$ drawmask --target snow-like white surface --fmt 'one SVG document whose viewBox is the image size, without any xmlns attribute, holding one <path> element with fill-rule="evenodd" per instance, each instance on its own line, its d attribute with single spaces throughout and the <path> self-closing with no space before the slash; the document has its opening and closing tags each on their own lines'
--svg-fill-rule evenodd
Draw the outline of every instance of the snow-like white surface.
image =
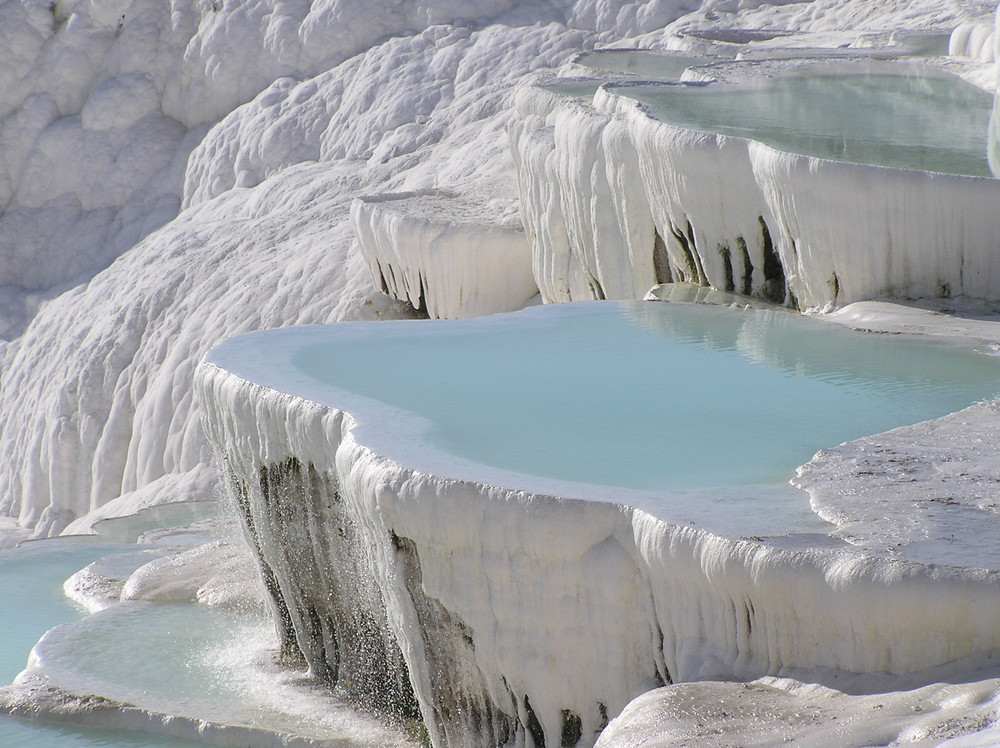
<svg viewBox="0 0 1000 748">
<path fill-rule="evenodd" d="M 208 605 L 238 608 L 245 611 L 262 608 L 264 592 L 257 583 L 258 577 L 250 555 L 242 544 L 232 541 L 231 523 L 225 523 L 220 534 L 218 522 L 205 527 L 185 529 L 184 542 L 177 543 L 169 535 L 157 539 L 155 543 L 144 542 L 136 552 L 113 555 L 95 561 L 66 580 L 64 587 L 66 595 L 92 612 L 106 609 L 120 602 L 140 600 L 162 602 L 196 602 Z M 221 535 L 229 537 L 230 541 L 213 539 Z"/>
<path fill-rule="evenodd" d="M 533 247 L 535 272 L 545 299 L 554 301 L 635 296 L 635 288 L 669 280 L 684 280 L 795 303 L 799 308 L 827 310 L 858 300 L 882 296 L 906 298 L 966 297 L 992 300 L 1000 294 L 1000 280 L 992 255 L 1000 240 L 994 216 L 1000 181 L 838 162 L 787 153 L 755 141 L 680 128 L 658 120 L 628 95 L 627 84 L 602 86 L 590 102 L 528 85 L 519 89 L 516 101 L 520 117 L 511 127 L 511 142 L 518 168 L 523 218 Z M 765 69 L 749 63 L 742 75 L 775 74 L 785 62 L 772 60 Z M 728 66 L 727 77 L 739 76 L 743 67 Z"/>
<path fill-rule="evenodd" d="M 637 510 L 610 503 L 565 499 L 452 480 L 407 469 L 358 442 L 353 418 L 333 408 L 269 389 L 205 363 L 197 372 L 210 435 L 224 451 L 234 490 L 244 498 L 265 564 L 276 574 L 301 645 L 310 639 L 307 619 L 298 620 L 324 589 L 322 569 L 305 564 L 280 539 L 305 522 L 314 547 L 336 546 L 337 527 L 354 527 L 366 552 L 352 556 L 374 583 L 386 609 L 386 626 L 402 651 L 431 737 L 439 742 L 475 742 L 485 737 L 460 719 L 442 719 L 459 702 L 485 699 L 485 711 L 521 734 L 529 733 L 528 703 L 549 740 L 561 734 L 564 709 L 580 716 L 586 745 L 603 725 L 602 709 L 611 717 L 659 678 L 676 682 L 715 677 L 751 678 L 788 671 L 908 674 L 1000 648 L 992 626 L 1000 601 L 997 573 L 958 566 L 932 566 L 843 550 L 823 550 L 821 541 L 788 549 L 753 540 L 728 540 L 691 527 L 670 525 Z M 291 455 L 324 478 L 310 482 L 320 497 L 335 489 L 339 509 L 319 500 L 285 518 L 286 489 L 261 487 L 256 476 L 269 469 L 276 486 L 282 465 Z M 442 607 L 473 646 L 466 650 L 444 624 L 429 622 L 420 594 Z M 399 548 L 408 548 L 420 569 L 419 595 L 408 583 Z M 458 674 L 442 688 L 441 672 Z"/>
<path fill-rule="evenodd" d="M 368 268 L 353 247 L 347 207 L 357 195 L 455 185 L 477 188 L 509 201 L 517 194 L 507 138 L 510 87 L 532 71 L 559 66 L 590 45 L 667 47 L 698 52 L 712 43 L 677 31 L 769 29 L 811 32 L 760 44 L 853 44 L 861 33 L 900 29 L 951 31 L 966 22 L 990 25 L 991 7 L 951 0 L 885 4 L 858 0 L 817 0 L 795 3 L 606 0 L 395 2 L 232 0 L 118 0 L 114 2 L 2 0 L 0 8 L 0 367 L 0 513 L 19 520 L 15 533 L 55 534 L 121 495 L 125 504 L 203 497 L 213 489 L 203 478 L 210 456 L 189 386 L 196 361 L 221 338 L 251 329 L 399 314 L 371 286 Z M 658 277 L 647 255 L 654 223 L 629 174 L 611 165 L 611 180 L 598 174 L 592 192 L 621 180 L 620 219 L 598 218 L 597 230 L 636 249 L 631 269 L 619 256 L 586 270 L 562 248 L 569 232 L 595 231 L 593 219 L 576 209 L 554 219 L 561 196 L 550 184 L 521 206 L 526 225 L 552 234 L 544 240 L 558 251 L 534 258 L 546 299 L 589 298 L 593 274 L 608 294 L 645 291 Z M 548 174 L 580 173 L 581 162 L 551 159 L 546 105 L 530 123 L 531 145 Z M 624 130 L 588 113 L 585 131 L 566 139 L 594 151 L 593 133 L 600 129 L 608 152 L 628 158 Z"/>
<path fill-rule="evenodd" d="M 736 745 L 793 745 L 817 748 L 833 745 L 848 748 L 925 741 L 930 745 L 995 745 L 1000 732 L 993 727 L 997 706 L 998 673 L 992 661 L 973 683 L 948 668 L 925 676 L 931 686 L 905 680 L 883 681 L 880 687 L 827 687 L 784 678 L 764 678 L 748 683 L 705 682 L 674 685 L 649 692 L 634 700 L 620 717 L 610 723 L 597 746 L 621 748 L 698 745 L 713 748 Z"/>
<path fill-rule="evenodd" d="M 664 25 L 701 3 L 579 2 L 509 6 L 486 2 L 370 6 L 359 24 L 343 25 L 360 12 L 350 4 L 180 3 L 59 4 L 55 17 L 45 3 L 5 1 L 2 6 L 8 121 L 27 115 L 29 101 L 54 99 L 59 118 L 17 127 L 24 140 L 4 140 L 10 174 L 33 175 L 19 166 L 41 152 L 35 145 L 53 137 L 71 156 L 56 162 L 58 181 L 11 182 L 3 220 L 24 223 L 25 240 L 2 241 L 4 251 L 25 252 L 34 242 L 59 260 L 28 263 L 69 278 L 82 252 L 61 249 L 67 240 L 111 247 L 103 231 L 70 232 L 49 214 L 14 206 L 29 189 L 39 194 L 31 203 L 84 205 L 140 172 L 115 168 L 114 179 L 103 179 L 121 146 L 91 147 L 77 129 L 107 127 L 110 108 L 121 109 L 113 137 L 144 138 L 157 129 L 137 116 L 158 97 L 160 111 L 187 133 L 182 145 L 167 145 L 179 176 L 147 182 L 175 206 L 163 214 L 160 200 L 120 191 L 106 201 L 117 215 L 160 216 L 98 262 L 87 260 L 88 274 L 120 253 L 122 258 L 84 285 L 56 285 L 29 295 L 22 279 L 1 288 L 6 318 L 15 333 L 31 317 L 25 333 L 0 346 L 3 372 L 0 501 L 3 512 L 42 534 L 56 532 L 100 505 L 170 474 L 194 471 L 209 461 L 187 384 L 194 361 L 220 338 L 254 328 L 390 314 L 372 293 L 367 271 L 351 244 L 346 208 L 353 197 L 388 190 L 426 189 L 437 184 L 475 186 L 506 201 L 515 197 L 505 128 L 511 84 L 533 70 L 560 65 L 596 40 L 620 45 L 625 37 L 643 35 L 642 44 L 667 43 Z M 928 2 L 902 9 L 825 2 L 787 5 L 745 4 L 740 14 L 713 8 L 684 17 L 679 26 L 744 26 L 797 29 L 950 28 L 979 16 L 960 4 Z M 641 202 L 618 205 L 628 238 L 638 252 L 631 271 L 618 262 L 600 273 L 609 295 L 648 288 L 654 272 L 646 255 L 653 226 Z M 590 293 L 587 275 L 571 265 L 538 273 L 570 280 L 544 291 L 551 300 Z M 180 203 L 188 209 L 134 246 L 125 246 L 173 215 Z M 579 213 L 573 226 L 585 231 L 589 219 Z M 624 145 L 620 127 L 607 138 Z M 74 206 L 72 221 L 90 214 Z M 531 200 L 521 213 L 531 224 Z M 631 185 L 626 169 L 617 177 Z"/>
<path fill-rule="evenodd" d="M 516 202 L 461 195 L 447 190 L 425 190 L 416 192 L 372 196 L 355 199 L 350 213 L 360 249 L 370 268 L 376 287 L 393 297 L 405 301 L 432 318 L 467 318 L 521 309 L 538 293 L 531 267 L 530 251 L 517 211 Z"/>
<path fill-rule="evenodd" d="M 187 161 L 192 149 L 204 138 L 206 128 L 275 83 L 281 89 L 327 71 L 388 37 L 408 33 L 418 38 L 423 29 L 465 18 L 471 23 L 500 15 L 519 5 L 515 0 L 457 0 L 447 3 L 417 1 L 366 3 L 363 8 L 347 0 L 288 3 L 265 0 L 183 0 L 167 4 L 153 0 L 117 0 L 113 2 L 6 0 L 0 6 L 0 48 L 5 58 L 0 75 L 0 207 L 0 283 L 34 292 L 91 276 L 156 228 L 174 218 L 179 207 L 207 191 L 217 195 L 223 186 L 208 164 Z M 264 142 L 271 160 L 287 165 L 318 158 L 315 143 L 295 132 L 323 126 L 329 114 L 302 106 L 272 112 L 285 132 Z M 242 148 L 225 154 L 236 158 L 240 186 L 249 186 L 265 177 L 267 167 Z M 414 101 L 400 97 L 382 110 L 390 129 L 412 122 Z M 245 123 L 257 138 L 267 132 L 251 119 Z M 23 322 L 24 310 L 9 323 L 16 332 Z M 413 132 L 400 132 L 400 145 L 413 140 Z M 434 107 L 435 98 L 423 96 L 424 107 Z M 414 85 L 411 92 L 427 94 L 427 87 Z M 234 133 L 223 126 L 231 146 Z"/>
<path fill-rule="evenodd" d="M 966 22 L 957 27 L 951 35 L 949 45 L 949 55 L 960 56 L 983 62 L 995 62 L 995 31 L 992 24 L 987 24 L 975 22 Z"/>
<path fill-rule="evenodd" d="M 995 486 L 1000 483 L 1000 467 L 997 463 L 995 447 L 1000 427 L 1000 402 L 989 401 L 938 420 L 910 426 L 823 450 L 800 470 L 794 484 L 811 492 L 813 510 L 825 519 L 838 525 L 837 535 L 863 550 L 931 563 L 969 565 L 995 569 L 998 564 L 996 552 L 1000 538 L 1000 507 Z"/>
<path fill-rule="evenodd" d="M 53 534 L 108 501 L 171 474 L 199 470 L 211 460 L 190 394 L 193 364 L 221 337 L 257 328 L 394 314 L 372 287 L 368 268 L 352 245 L 348 211 L 352 198 L 382 188 L 425 188 L 437 179 L 454 184 L 474 179 L 491 184 L 498 197 L 515 194 L 505 186 L 507 97 L 511 83 L 538 65 L 557 64 L 588 42 L 588 34 L 553 24 L 523 28 L 495 25 L 478 32 L 463 26 L 438 26 L 424 33 L 390 39 L 342 66 L 295 84 L 284 78 L 215 127 L 194 152 L 187 168 L 186 209 L 177 219 L 150 235 L 94 279 L 44 304 L 24 334 L 3 347 L 3 418 L 0 422 L 0 510 L 41 534 Z M 298 143 L 293 154 L 283 144 Z"/>
</svg>

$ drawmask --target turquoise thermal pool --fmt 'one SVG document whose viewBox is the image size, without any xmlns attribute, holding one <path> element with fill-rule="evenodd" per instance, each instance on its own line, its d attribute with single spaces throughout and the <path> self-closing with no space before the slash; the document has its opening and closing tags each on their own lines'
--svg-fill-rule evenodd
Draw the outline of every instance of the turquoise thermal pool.
<svg viewBox="0 0 1000 748">
<path fill-rule="evenodd" d="M 598 50 L 581 56 L 576 60 L 579 64 L 598 70 L 632 74 L 648 80 L 677 82 L 689 67 L 719 62 L 721 58 L 660 53 L 638 50 Z"/>
<path fill-rule="evenodd" d="M 136 550 L 136 546 L 113 544 L 90 537 L 33 541 L 14 549 L 0 551 L 0 597 L 4 602 L 0 615 L 3 646 L 0 650 L 0 677 L 3 683 L 10 683 L 25 666 L 30 651 L 41 636 L 52 627 L 82 618 L 84 611 L 63 595 L 63 582 L 72 574 L 93 561 L 108 554 Z M 149 735 L 13 719 L 0 715 L 0 745 L 22 748 L 192 748 L 200 743 Z M 79 646 L 93 649 L 93 643 L 80 639 Z M 117 661 L 117 654 L 106 655 L 108 660 Z M 148 652 L 142 645 L 135 651 Z"/>
<path fill-rule="evenodd" d="M 745 138 L 765 143 L 783 151 L 840 161 L 978 177 L 993 177 L 987 157 L 993 96 L 957 78 L 933 74 L 903 73 L 891 65 L 871 65 L 866 73 L 832 74 L 807 66 L 795 74 L 756 78 L 740 85 L 714 83 L 702 86 L 643 85 L 615 88 L 616 92 L 642 102 L 657 119 L 685 128 Z"/>
<path fill-rule="evenodd" d="M 216 726 L 205 738 L 211 744 L 258 746 L 284 744 L 282 734 L 302 736 L 302 745 L 312 740 L 325 745 L 378 746 L 401 745 L 402 737 L 370 715 L 350 709 L 297 670 L 280 667 L 271 658 L 277 645 L 271 620 L 261 611 L 208 606 L 191 602 L 129 601 L 89 615 L 63 593 L 63 583 L 71 575 L 100 558 L 124 559 L 123 569 L 139 565 L 126 557 L 157 550 L 155 544 L 130 542 L 146 527 L 211 517 L 219 507 L 193 504 L 155 507 L 134 516 L 104 521 L 97 526 L 103 532 L 110 527 L 112 536 L 132 539 L 117 542 L 92 535 L 32 541 L 0 552 L 0 637 L 0 674 L 8 684 L 24 669 L 31 651 L 38 671 L 52 684 L 85 698 L 109 698 L 155 715 L 170 715 L 208 721 Z M 23 748 L 194 748 L 207 743 L 133 732 L 11 718 L 0 714 L 0 746 Z M 172 549 L 185 548 L 187 536 L 181 531 L 169 535 Z M 117 709 L 91 716 L 97 723 L 113 724 Z M 54 706 L 49 694 L 41 693 L 39 707 Z M 124 724 L 136 725 L 135 719 L 125 717 Z M 261 730 L 250 735 L 241 728 Z"/>
<path fill-rule="evenodd" d="M 1000 359 L 967 347 L 900 336 L 866 335 L 786 312 L 653 302 L 596 302 L 538 307 L 516 313 L 464 321 L 346 323 L 253 333 L 225 341 L 206 360 L 258 384 L 348 411 L 358 420 L 357 440 L 408 467 L 447 476 L 566 496 L 628 501 L 666 519 L 676 519 L 697 504 L 731 503 L 755 493 L 789 497 L 772 486 L 786 482 L 818 449 L 954 411 L 1000 391 Z M 747 488 L 769 483 L 768 492 Z"/>
<path fill-rule="evenodd" d="M 610 50 L 606 51 L 595 51 L 580 55 L 574 62 L 584 67 L 594 69 L 594 76 L 603 73 L 626 73 L 638 76 L 640 80 L 677 83 L 689 67 L 719 62 L 720 58 L 662 53 L 656 53 L 638 50 Z M 557 80 L 542 86 L 547 90 L 567 96 L 589 98 L 607 81 L 595 78 Z"/>
</svg>

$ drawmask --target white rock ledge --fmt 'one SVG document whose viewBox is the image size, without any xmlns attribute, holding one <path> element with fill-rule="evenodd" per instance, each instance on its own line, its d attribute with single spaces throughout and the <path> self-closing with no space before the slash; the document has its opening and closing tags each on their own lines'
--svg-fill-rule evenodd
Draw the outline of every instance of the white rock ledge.
<svg viewBox="0 0 1000 748">
<path fill-rule="evenodd" d="M 642 104 L 620 93 L 630 84 L 607 83 L 589 100 L 554 93 L 537 84 L 522 85 L 515 94 L 517 116 L 508 130 L 519 181 L 522 216 L 533 253 L 536 279 L 545 301 L 638 298 L 655 283 L 685 281 L 762 297 L 804 310 L 828 310 L 871 297 L 1000 299 L 1000 265 L 994 261 L 1000 233 L 995 211 L 1000 199 L 1000 180 L 840 162 L 787 153 L 755 141 L 686 129 L 656 120 Z M 794 64 L 788 61 L 770 61 L 770 67 Z"/>
<path fill-rule="evenodd" d="M 435 745 L 504 744 L 543 737 L 549 745 L 569 736 L 588 746 L 632 698 L 663 683 L 712 678 L 750 679 L 789 672 L 910 674 L 1000 648 L 1000 574 L 985 569 L 925 564 L 829 547 L 792 550 L 753 540 L 724 539 L 694 527 L 672 525 L 622 504 L 542 495 L 418 472 L 358 442 L 356 426 L 367 417 L 271 388 L 226 371 L 224 358 L 211 355 L 195 374 L 208 435 L 221 451 L 230 486 L 271 595 L 279 631 L 288 651 L 301 653 L 312 669 L 352 697 L 377 708 L 421 716 Z"/>
<path fill-rule="evenodd" d="M 423 190 L 356 198 L 352 204 L 351 217 L 361 251 L 371 270 L 376 287 L 393 297 L 407 302 L 432 318 L 466 318 L 521 309 L 538 291 L 531 270 L 530 249 L 516 214 L 506 202 L 478 200 L 445 190 Z"/>
</svg>

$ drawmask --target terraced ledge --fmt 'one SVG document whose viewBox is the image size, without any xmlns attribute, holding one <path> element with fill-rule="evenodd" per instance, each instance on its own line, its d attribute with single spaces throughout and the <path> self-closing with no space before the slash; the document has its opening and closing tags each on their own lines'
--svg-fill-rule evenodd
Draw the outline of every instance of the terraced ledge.
<svg viewBox="0 0 1000 748">
<path fill-rule="evenodd" d="M 508 202 L 436 189 L 397 193 L 390 193 L 358 198 L 352 204 L 351 217 L 361 251 L 371 270 L 376 287 L 397 299 L 408 302 L 420 313 L 433 318 L 465 318 L 515 310 L 524 307 L 538 292 L 532 272 L 531 253 L 515 208 Z"/>
</svg>

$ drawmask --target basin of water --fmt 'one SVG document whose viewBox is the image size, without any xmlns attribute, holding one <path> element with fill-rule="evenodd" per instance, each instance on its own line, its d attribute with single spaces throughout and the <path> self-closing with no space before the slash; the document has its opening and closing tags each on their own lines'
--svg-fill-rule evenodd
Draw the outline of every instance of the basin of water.
<svg viewBox="0 0 1000 748">
<path fill-rule="evenodd" d="M 84 566 L 103 556 L 135 547 L 112 544 L 89 537 L 47 540 L 27 543 L 17 548 L 0 552 L 0 629 L 0 682 L 9 683 L 24 668 L 33 645 L 51 627 L 82 618 L 84 610 L 64 597 L 62 586 L 66 578 Z M 188 741 L 116 731 L 23 721 L 0 716 L 0 745 L 21 748 L 191 748 L 199 744 Z"/>
<path fill-rule="evenodd" d="M 689 67 L 718 62 L 720 58 L 678 54 L 660 53 L 643 50 L 598 50 L 578 56 L 576 63 L 601 71 L 633 74 L 647 80 L 677 82 Z"/>
<path fill-rule="evenodd" d="M 965 347 L 907 337 L 865 335 L 786 312 L 653 302 L 596 302 L 531 308 L 522 312 L 464 321 L 353 323 L 253 333 L 226 341 L 209 354 L 209 361 L 252 381 L 351 412 L 359 420 L 359 440 L 409 467 L 451 477 L 568 496 L 627 501 L 668 520 L 687 519 L 693 505 L 729 504 L 747 521 L 762 519 L 763 503 L 742 500 L 768 494 L 783 522 L 806 524 L 807 501 L 796 493 L 799 519 L 788 508 L 790 495 L 753 487 L 783 483 L 818 450 L 854 438 L 949 413 L 1000 391 L 1000 359 Z"/>
<path fill-rule="evenodd" d="M 657 119 L 686 128 L 761 141 L 780 150 L 834 160 L 968 176 L 993 177 L 987 157 L 993 96 L 959 79 L 906 66 L 868 63 L 858 72 L 831 73 L 805 65 L 794 74 L 757 78 L 740 85 L 714 83 L 706 86 L 666 85 L 632 86 L 615 89 L 620 93 L 643 102 Z"/>
<path fill-rule="evenodd" d="M 81 568 L 108 555 L 127 554 L 152 546 L 84 536 L 28 542 L 0 553 L 0 676 L 3 683 L 11 683 L 33 653 L 34 667 L 54 685 L 69 693 L 113 699 L 153 714 L 184 716 L 217 724 L 210 740 L 215 744 L 257 746 L 278 744 L 278 733 L 355 746 L 400 746 L 404 740 L 398 732 L 336 699 L 315 681 L 272 661 L 277 645 L 272 622 L 260 612 L 213 608 L 194 603 L 128 602 L 89 615 L 63 594 L 63 582 Z M 193 748 L 206 743 L 123 731 L 0 717 L 0 746 L 22 748 Z M 150 523 L 202 519 L 218 510 L 204 502 L 200 505 L 159 507 L 136 516 L 102 522 L 124 537 L 150 528 Z M 110 725 L 118 713 L 111 711 L 94 717 Z M 262 730 L 252 734 L 225 725 Z"/>
<path fill-rule="evenodd" d="M 575 60 L 577 64 L 594 70 L 594 76 L 610 73 L 632 74 L 642 80 L 661 82 L 678 82 L 689 67 L 719 62 L 720 58 L 713 57 L 651 52 L 643 50 L 599 50 L 579 55 Z M 607 80 L 596 78 L 566 78 L 543 84 L 542 88 L 567 96 L 590 98 Z"/>
</svg>

